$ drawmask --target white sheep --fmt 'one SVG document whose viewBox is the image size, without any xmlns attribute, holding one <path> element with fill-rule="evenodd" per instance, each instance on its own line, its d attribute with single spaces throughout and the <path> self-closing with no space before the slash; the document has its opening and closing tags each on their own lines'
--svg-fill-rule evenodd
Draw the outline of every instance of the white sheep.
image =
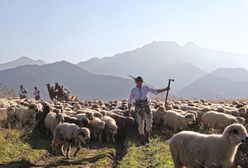
<svg viewBox="0 0 248 168">
<path fill-rule="evenodd" d="M 115 136 L 117 133 L 118 126 L 117 125 L 115 120 L 109 116 L 104 116 L 102 119 L 102 121 L 106 122 L 105 123 L 105 131 L 107 138 L 107 142 L 109 142 L 110 135 L 111 135 L 113 143 L 115 143 Z"/>
<path fill-rule="evenodd" d="M 87 128 L 83 127 L 81 128 L 75 124 L 71 123 L 65 123 L 57 125 L 54 131 L 54 136 L 51 145 L 55 154 L 58 154 L 58 149 L 59 147 L 63 155 L 65 155 L 64 152 L 63 147 L 65 148 L 67 153 L 66 154 L 67 157 L 70 158 L 70 150 L 72 145 L 76 146 L 77 148 L 77 149 L 74 154 L 74 158 L 76 156 L 80 149 L 82 145 L 83 144 L 85 144 L 89 141 L 90 137 L 90 130 Z"/>
<path fill-rule="evenodd" d="M 153 123 L 155 126 L 159 125 L 159 123 L 163 122 L 163 117 L 165 113 L 165 111 L 164 107 L 160 107 L 162 106 L 158 107 L 157 109 L 151 109 L 151 110 L 153 114 Z"/>
<path fill-rule="evenodd" d="M 18 120 L 19 120 L 22 126 L 25 124 L 32 123 L 30 124 L 35 124 L 36 120 L 36 113 L 38 112 L 38 108 L 37 108 L 36 104 L 32 104 L 30 105 L 28 106 L 30 107 L 26 107 L 22 106 L 18 108 L 17 109 L 15 113 L 15 115 L 17 119 Z"/>
<path fill-rule="evenodd" d="M 64 122 L 64 119 L 63 114 L 59 113 L 49 112 L 46 116 L 44 122 L 45 127 L 47 131 L 51 133 L 52 137 L 53 135 L 53 133 L 56 126 Z"/>
<path fill-rule="evenodd" d="M 169 145 L 170 149 L 173 159 L 175 168 L 190 167 L 194 168 L 199 167 L 214 167 L 229 168 L 232 166 L 237 150 L 238 146 L 243 142 L 248 142 L 247 132 L 243 125 L 239 124 L 234 124 L 225 128 L 223 134 L 215 135 L 217 134 L 211 135 L 201 134 L 196 132 L 190 131 L 183 131 L 174 135 L 170 140 Z"/>
<path fill-rule="evenodd" d="M 215 111 L 210 111 L 203 114 L 201 121 L 205 128 L 222 129 L 222 130 L 229 125 L 233 124 L 234 123 L 243 123 L 245 119 L 241 117 L 235 117 L 231 115 L 217 112 Z"/>
<path fill-rule="evenodd" d="M 97 117 L 93 117 L 92 121 L 91 119 L 90 122 L 90 129 L 93 134 L 93 137 L 91 137 L 95 140 L 97 140 L 97 136 L 99 139 L 100 144 L 102 141 L 102 135 L 105 128 L 105 122 L 101 120 L 101 119 Z"/>
<path fill-rule="evenodd" d="M 195 115 L 190 113 L 183 115 L 184 114 L 180 114 L 174 111 L 166 111 L 166 112 L 163 119 L 164 125 L 166 125 L 173 129 L 177 131 L 186 129 L 188 125 L 193 124 L 196 120 Z"/>
</svg>

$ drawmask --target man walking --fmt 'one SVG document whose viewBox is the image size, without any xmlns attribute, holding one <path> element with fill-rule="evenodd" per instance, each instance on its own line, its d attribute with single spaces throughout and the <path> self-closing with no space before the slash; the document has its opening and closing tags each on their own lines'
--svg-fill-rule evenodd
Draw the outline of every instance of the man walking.
<svg viewBox="0 0 248 168">
<path fill-rule="evenodd" d="M 40 100 L 40 90 L 36 87 L 34 87 L 34 91 L 33 95 L 35 96 L 35 100 Z"/>
<path fill-rule="evenodd" d="M 137 115 L 138 125 L 138 129 L 140 137 L 141 143 L 143 145 L 145 145 L 145 143 L 149 143 L 150 132 L 151 132 L 153 120 L 153 115 L 151 111 L 149 106 L 147 94 L 150 92 L 154 94 L 158 94 L 169 90 L 171 88 L 158 89 L 154 89 L 147 86 L 143 86 L 143 81 L 142 77 L 138 76 L 139 77 L 135 78 L 136 87 L 131 90 L 130 99 L 129 97 L 128 104 L 128 110 L 130 114 L 131 107 L 134 100 L 135 102 L 135 111 Z M 146 128 L 144 128 L 145 126 L 146 124 Z"/>
<path fill-rule="evenodd" d="M 20 85 L 19 94 L 20 99 L 28 98 L 27 97 L 27 90 L 22 86 L 24 85 Z"/>
</svg>

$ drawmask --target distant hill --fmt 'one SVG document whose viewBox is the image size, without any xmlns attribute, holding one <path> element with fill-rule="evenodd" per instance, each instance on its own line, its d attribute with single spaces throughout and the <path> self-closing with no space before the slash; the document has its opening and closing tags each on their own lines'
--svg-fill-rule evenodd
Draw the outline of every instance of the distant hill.
<svg viewBox="0 0 248 168">
<path fill-rule="evenodd" d="M 129 51 L 115 55 L 111 57 L 95 58 L 79 63 L 78 66 L 92 73 L 125 77 L 129 74 L 136 76 L 139 75 L 143 76 L 147 81 L 147 82 L 156 87 L 163 86 L 167 79 L 166 78 L 172 77 L 178 79 L 178 84 L 175 83 L 175 90 L 177 91 L 186 86 L 190 83 L 205 75 L 209 72 L 216 70 L 217 68 L 232 67 L 230 68 L 239 67 L 248 69 L 248 56 L 240 54 L 216 51 L 200 47 L 190 42 L 186 43 L 185 45 L 181 46 L 174 42 L 166 41 L 162 41 L 160 42 L 153 42 L 142 47 Z M 180 65 L 177 64 L 181 61 Z"/>
<path fill-rule="evenodd" d="M 248 81 L 248 71 L 246 69 L 242 68 L 220 68 L 215 71 L 211 73 L 215 75 L 215 76 L 224 78 L 234 81 L 238 81 L 242 82 L 243 81 Z"/>
<path fill-rule="evenodd" d="M 41 65 L 45 64 L 45 62 L 41 60 L 34 60 L 30 58 L 23 56 L 13 61 L 6 63 L 4 63 L 0 64 L 0 70 L 3 70 L 15 68 L 19 66 L 28 65 Z"/>
<path fill-rule="evenodd" d="M 171 84 L 172 90 L 172 92 L 174 92 L 181 89 L 192 82 L 207 74 L 205 71 L 191 64 L 187 63 L 180 62 L 176 62 L 169 65 L 168 65 L 163 69 L 155 73 L 151 76 L 146 79 L 151 82 L 154 86 L 165 87 L 167 84 L 167 79 L 172 78 L 176 79 L 175 80 L 175 82 Z"/>
<path fill-rule="evenodd" d="M 12 69 L 0 71 L 0 76 L 1 82 L 17 91 L 19 89 L 19 85 L 22 84 L 28 89 L 29 97 L 32 97 L 33 87 L 36 86 L 40 88 L 42 97 L 48 99 L 48 93 L 45 84 L 50 83 L 58 82 L 62 84 L 71 91 L 72 95 L 80 96 L 80 98 L 93 99 L 113 99 L 128 98 L 131 87 L 133 87 L 133 81 L 123 78 L 104 75 L 98 75 L 92 74 L 82 69 L 77 66 L 67 62 L 63 61 L 50 64 L 42 65 L 28 65 L 22 66 Z"/>
<path fill-rule="evenodd" d="M 180 97 L 195 98 L 217 99 L 224 99 L 243 98 L 247 98 L 248 96 L 248 82 L 247 78 L 243 78 L 247 76 L 248 76 L 248 72 L 243 69 L 237 68 L 227 68 L 223 69 L 219 69 L 193 82 L 184 88 L 177 92 L 176 91 L 176 96 Z"/>
</svg>

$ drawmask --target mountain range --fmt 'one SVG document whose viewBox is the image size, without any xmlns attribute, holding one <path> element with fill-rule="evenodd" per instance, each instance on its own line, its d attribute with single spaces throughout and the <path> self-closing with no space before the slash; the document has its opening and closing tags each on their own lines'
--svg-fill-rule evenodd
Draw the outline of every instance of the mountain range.
<svg viewBox="0 0 248 168">
<path fill-rule="evenodd" d="M 29 89 L 36 85 L 42 88 L 43 96 L 47 98 L 48 96 L 45 86 L 46 83 L 59 82 L 65 85 L 73 94 L 82 98 L 93 99 L 95 98 L 104 99 L 127 98 L 130 90 L 134 86 L 133 82 L 127 75 L 137 76 L 140 75 L 145 79 L 145 83 L 156 88 L 166 87 L 169 78 L 174 78 L 175 82 L 171 86 L 171 92 L 175 97 L 194 98 L 205 98 L 209 99 L 224 98 L 245 98 L 248 94 L 246 92 L 248 85 L 248 56 L 241 54 L 217 51 L 197 46 L 193 43 L 189 42 L 181 46 L 174 42 L 166 41 L 161 42 L 153 42 L 142 47 L 115 55 L 110 57 L 98 58 L 93 58 L 75 65 L 65 61 L 48 64 L 40 60 L 37 61 L 24 57 L 6 64 L 2 64 L 0 68 L 0 76 L 1 82 L 11 88 L 18 89 L 20 83 L 25 84 Z"/>
<path fill-rule="evenodd" d="M 87 61 L 81 62 L 77 65 L 90 72 L 97 74 L 104 74 L 116 76 L 127 77 L 128 73 L 135 76 L 140 75 L 144 77 L 147 81 L 147 82 L 156 87 L 164 87 L 167 78 L 175 78 L 179 81 L 175 83 L 174 90 L 177 91 L 210 72 L 211 72 L 219 68 L 229 68 L 240 67 L 248 69 L 248 56 L 240 54 L 216 51 L 201 47 L 198 46 L 193 43 L 189 42 L 182 46 L 181 46 L 174 42 L 166 41 L 161 42 L 153 42 L 142 47 L 110 57 L 98 58 L 93 58 Z"/>
<path fill-rule="evenodd" d="M 0 64 L 0 71 L 3 70 L 10 69 L 25 65 L 40 65 L 47 64 L 44 61 L 40 60 L 34 60 L 25 56 L 23 56 L 13 61 L 5 63 Z"/>
<path fill-rule="evenodd" d="M 40 89 L 42 98 L 48 99 L 48 92 L 46 86 L 47 83 L 55 84 L 53 83 L 57 82 L 63 85 L 70 90 L 71 94 L 85 99 L 105 99 L 103 100 L 127 98 L 133 83 L 131 80 L 105 75 L 98 75 L 92 74 L 82 69 L 77 66 L 72 64 L 65 61 L 50 64 L 40 65 L 30 65 L 20 66 L 16 68 L 0 71 L 0 78 L 2 82 L 10 88 L 14 88 L 17 92 L 20 84 L 24 85 L 24 86 L 28 91 L 28 96 L 32 98 L 33 88 L 35 85 Z"/>
<path fill-rule="evenodd" d="M 176 93 L 177 96 L 183 98 L 194 98 L 215 99 L 234 99 L 247 98 L 248 96 L 248 73 L 245 69 L 237 68 L 226 68 L 222 69 L 219 69 L 206 75 L 203 77 L 193 82 L 189 85 L 182 89 Z"/>
</svg>

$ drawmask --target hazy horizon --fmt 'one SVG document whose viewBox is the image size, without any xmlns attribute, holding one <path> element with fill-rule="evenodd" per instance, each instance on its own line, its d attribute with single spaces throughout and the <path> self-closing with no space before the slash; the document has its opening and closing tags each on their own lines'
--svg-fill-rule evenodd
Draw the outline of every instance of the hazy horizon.
<svg viewBox="0 0 248 168">
<path fill-rule="evenodd" d="M 0 18 L 1 22 L 0 31 L 0 51 L 1 63 L 7 62 L 15 59 L 21 56 L 26 56 L 36 60 L 41 59 L 48 63 L 63 60 L 75 63 L 89 59 L 93 57 L 103 57 L 110 56 L 140 47 L 153 41 L 174 41 L 183 46 L 188 40 L 199 46 L 215 50 L 229 52 L 240 53 L 248 55 L 248 49 L 246 45 L 248 42 L 248 23 L 245 21 L 248 15 L 248 2 L 244 0 L 239 0 L 234 3 L 230 0 L 210 1 L 195 1 L 191 0 L 187 1 L 112 1 L 63 1 L 51 1 L 47 0 L 41 1 L 33 1 L 29 0 L 17 1 L 2 0 L 0 3 Z"/>
</svg>

